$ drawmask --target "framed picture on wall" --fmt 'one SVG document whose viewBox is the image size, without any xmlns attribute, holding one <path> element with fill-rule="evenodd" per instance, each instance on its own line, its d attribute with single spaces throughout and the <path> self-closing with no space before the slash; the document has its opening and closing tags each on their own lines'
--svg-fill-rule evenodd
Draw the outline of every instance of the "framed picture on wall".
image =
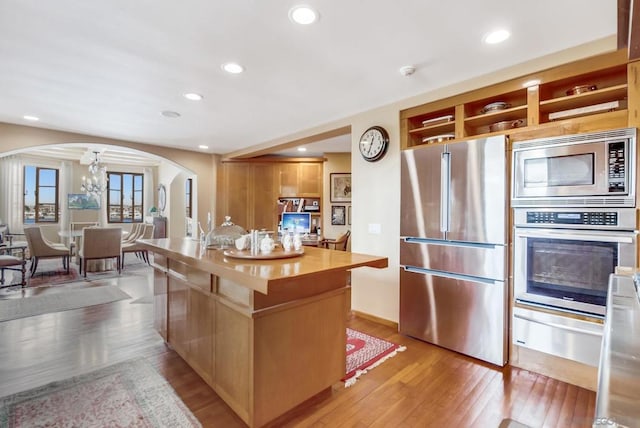
<svg viewBox="0 0 640 428">
<path fill-rule="evenodd" d="M 330 202 L 351 202 L 351 173 L 330 173 Z"/>
<path fill-rule="evenodd" d="M 331 211 L 331 225 L 345 225 L 346 211 L 346 210 L 345 206 L 339 205 L 333 205 Z"/>
<path fill-rule="evenodd" d="M 350 225 L 352 224 L 351 215 L 352 217 L 351 210 L 351 205 L 350 205 L 348 206 L 347 207 L 347 224 Z"/>
</svg>

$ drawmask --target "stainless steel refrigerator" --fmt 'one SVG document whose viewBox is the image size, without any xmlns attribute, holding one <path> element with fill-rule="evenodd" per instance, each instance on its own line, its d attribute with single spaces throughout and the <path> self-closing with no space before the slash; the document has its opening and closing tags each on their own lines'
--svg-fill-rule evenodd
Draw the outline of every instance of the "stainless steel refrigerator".
<svg viewBox="0 0 640 428">
<path fill-rule="evenodd" d="M 503 135 L 451 144 L 418 147 L 402 152 L 400 275 L 400 333 L 420 339 L 501 366 L 508 360 L 507 328 L 507 243 L 506 211 L 507 207 L 506 178 L 506 141 Z"/>
</svg>

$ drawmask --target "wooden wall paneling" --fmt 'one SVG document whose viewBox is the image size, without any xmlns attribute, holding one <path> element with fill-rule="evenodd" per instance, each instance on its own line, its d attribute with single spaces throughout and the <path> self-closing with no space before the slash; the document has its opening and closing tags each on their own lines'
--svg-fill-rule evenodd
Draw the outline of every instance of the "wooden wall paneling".
<svg viewBox="0 0 640 428">
<path fill-rule="evenodd" d="M 189 286 L 184 282 L 170 276 L 168 278 L 168 341 L 175 351 L 187 360 L 188 358 L 188 323 L 187 319 Z"/>
<path fill-rule="evenodd" d="M 248 207 L 251 207 L 250 202 L 249 194 L 251 186 L 251 165 L 246 163 L 224 163 L 224 187 L 221 194 L 225 202 L 224 207 L 224 211 L 218 219 L 218 223 L 221 223 L 226 215 L 231 216 L 231 220 L 236 224 L 246 228 L 251 223 L 250 214 Z"/>
<path fill-rule="evenodd" d="M 527 121 L 526 126 L 531 126 L 540 124 L 540 110 L 539 106 L 540 98 L 540 89 L 539 85 L 535 85 L 527 88 Z"/>
<path fill-rule="evenodd" d="M 153 299 L 154 317 L 154 327 L 166 342 L 168 339 L 167 333 L 168 311 L 168 280 L 165 271 L 154 267 L 153 274 L 153 279 L 154 295 Z"/>
<path fill-rule="evenodd" d="M 261 426 L 293 407 L 316 395 L 318 391 L 328 388 L 345 374 L 345 352 L 335 352 L 346 348 L 346 337 L 344 333 L 346 322 L 346 301 L 344 292 L 337 294 L 333 291 L 329 296 L 312 304 L 299 305 L 280 311 L 275 311 L 265 316 L 254 319 L 255 363 L 254 377 L 255 381 L 254 416 L 254 426 Z"/>
<path fill-rule="evenodd" d="M 246 227 L 252 229 L 265 229 L 273 231 L 277 230 L 277 225 L 276 221 L 278 214 L 277 210 L 278 184 L 277 164 L 269 163 L 256 163 L 252 165 L 253 172 L 252 183 L 252 195 L 250 204 L 247 208 L 252 214 L 252 221 Z"/>
<path fill-rule="evenodd" d="M 253 378 L 252 358 L 253 350 L 250 339 L 252 335 L 252 320 L 216 300 L 215 317 L 215 369 L 215 390 L 236 413 L 248 424 L 252 427 L 252 423 L 249 419 L 250 413 L 249 409 L 253 396 L 250 386 Z"/>
<path fill-rule="evenodd" d="M 304 197 L 321 197 L 323 188 L 322 184 L 323 170 L 323 163 L 300 163 L 298 166 L 298 195 Z"/>
<path fill-rule="evenodd" d="M 278 166 L 278 174 L 279 196 L 293 197 L 298 196 L 298 165 L 294 163 L 280 163 Z"/>
<path fill-rule="evenodd" d="M 454 116 L 455 120 L 455 138 L 463 138 L 467 136 L 464 120 L 465 114 L 465 108 L 464 104 L 457 104 L 455 107 L 455 112 Z"/>
<path fill-rule="evenodd" d="M 188 310 L 189 348 L 189 362 L 192 367 L 209 385 L 214 385 L 215 374 L 213 365 L 214 357 L 214 343 L 215 301 L 209 294 L 198 290 L 194 288 L 190 288 L 189 293 Z"/>
<path fill-rule="evenodd" d="M 629 63 L 627 67 L 628 73 L 628 90 L 627 94 L 628 98 L 628 126 L 633 127 L 640 127 L 640 61 Z"/>
</svg>

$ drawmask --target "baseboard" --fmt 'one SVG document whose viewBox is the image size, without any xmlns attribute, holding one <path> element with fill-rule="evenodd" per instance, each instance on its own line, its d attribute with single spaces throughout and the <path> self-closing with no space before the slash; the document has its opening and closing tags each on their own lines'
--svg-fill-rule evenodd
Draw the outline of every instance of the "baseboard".
<svg viewBox="0 0 640 428">
<path fill-rule="evenodd" d="M 398 323 L 393 321 L 382 318 L 369 314 L 354 310 L 352 310 L 352 314 L 355 316 L 387 326 L 394 328 L 396 330 L 398 330 Z"/>
</svg>

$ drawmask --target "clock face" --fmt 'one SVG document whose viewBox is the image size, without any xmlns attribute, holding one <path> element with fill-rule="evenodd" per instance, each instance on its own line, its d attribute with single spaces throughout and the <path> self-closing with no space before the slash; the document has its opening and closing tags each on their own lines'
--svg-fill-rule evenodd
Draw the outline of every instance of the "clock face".
<svg viewBox="0 0 640 428">
<path fill-rule="evenodd" d="M 382 127 L 374 126 L 365 131 L 360 138 L 359 147 L 360 152 L 364 159 L 371 162 L 376 161 L 382 158 L 386 152 L 388 146 L 389 138 L 387 132 Z"/>
</svg>

